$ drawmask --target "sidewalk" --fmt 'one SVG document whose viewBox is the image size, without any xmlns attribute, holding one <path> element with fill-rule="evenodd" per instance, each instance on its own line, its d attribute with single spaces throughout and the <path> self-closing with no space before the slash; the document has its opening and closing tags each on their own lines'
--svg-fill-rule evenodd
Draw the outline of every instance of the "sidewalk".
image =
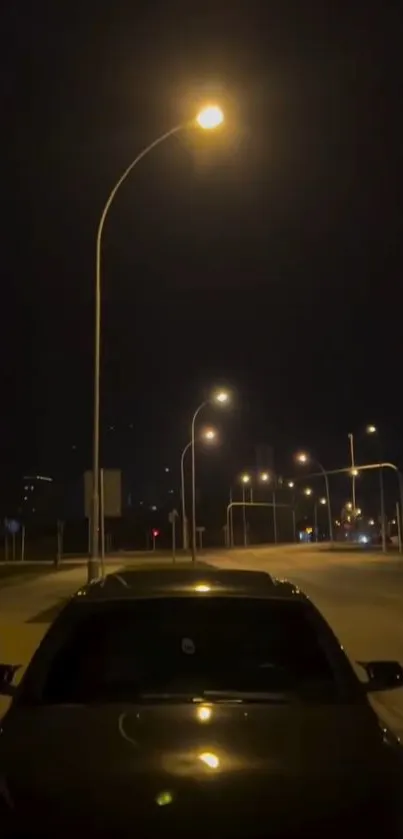
<svg viewBox="0 0 403 839">
<path fill-rule="evenodd" d="M 87 577 L 86 565 L 55 572 L 32 579 L 19 581 L 0 589 L 0 662 L 27 664 L 42 637 L 51 619 L 47 614 L 69 597 L 82 585 L 86 583 Z M 107 571 L 118 569 L 115 564 L 112 569 L 107 567 Z"/>
<path fill-rule="evenodd" d="M 50 570 L 48 574 L 43 574 L 33 579 L 15 578 L 12 583 L 0 588 L 0 663 L 16 663 L 27 664 L 49 625 L 54 618 L 56 609 L 81 586 L 87 582 L 87 566 L 85 560 L 78 567 L 75 559 L 75 566 L 57 571 Z M 138 559 L 123 559 L 117 555 L 107 558 L 105 573 L 115 573 L 128 565 L 141 568 L 149 565 Z M 171 564 L 171 560 L 165 557 L 158 560 L 163 566 Z M 153 568 L 157 564 L 154 559 Z"/>
<path fill-rule="evenodd" d="M 20 664 L 24 666 L 18 674 L 20 679 L 25 668 L 39 644 L 54 614 L 55 607 L 62 603 L 87 581 L 87 571 L 85 563 L 80 567 L 50 573 L 34 579 L 22 580 L 0 589 L 0 663 Z M 10 702 L 4 697 L 0 697 L 0 719 Z M 106 572 L 119 570 L 115 563 L 112 567 L 106 567 Z"/>
</svg>

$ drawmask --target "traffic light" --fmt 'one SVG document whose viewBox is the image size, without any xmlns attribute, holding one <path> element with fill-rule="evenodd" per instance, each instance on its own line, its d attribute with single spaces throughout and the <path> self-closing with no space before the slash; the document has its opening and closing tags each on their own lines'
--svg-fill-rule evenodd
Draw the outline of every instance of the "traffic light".
<svg viewBox="0 0 403 839">
<path fill-rule="evenodd" d="M 154 529 L 153 528 L 152 533 L 153 538 L 155 538 L 159 536 L 160 532 L 158 529 Z"/>
</svg>

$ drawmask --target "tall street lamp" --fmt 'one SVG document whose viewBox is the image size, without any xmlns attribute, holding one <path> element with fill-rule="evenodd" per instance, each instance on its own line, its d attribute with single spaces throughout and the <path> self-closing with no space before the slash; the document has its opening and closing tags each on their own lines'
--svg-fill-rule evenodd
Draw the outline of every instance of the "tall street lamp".
<svg viewBox="0 0 403 839">
<path fill-rule="evenodd" d="M 296 525 L 296 503 L 295 484 L 293 480 L 288 480 L 286 485 L 288 489 L 293 490 L 292 495 L 292 516 L 293 532 L 293 536 L 294 542 L 297 542 Z"/>
<path fill-rule="evenodd" d="M 386 553 L 386 530 L 384 488 L 383 469 L 381 465 L 379 472 L 380 497 L 381 513 L 381 526 L 382 548 L 383 552 Z M 377 437 L 378 443 L 378 458 L 381 463 L 383 460 L 383 448 L 380 436 L 379 437 L 378 428 L 373 424 L 368 424 L 365 430 L 367 435 Z"/>
<path fill-rule="evenodd" d="M 276 478 L 274 475 L 274 483 L 272 491 L 272 499 L 273 521 L 273 536 L 274 542 L 276 545 L 278 540 L 277 527 L 276 501 Z M 272 475 L 268 472 L 263 472 L 259 474 L 259 479 L 262 483 L 267 484 L 271 482 Z"/>
<path fill-rule="evenodd" d="M 382 548 L 383 552 L 386 553 L 386 538 L 385 515 L 384 485 L 383 478 L 383 469 L 381 465 L 379 472 L 380 494 L 381 516 L 381 526 Z M 366 433 L 371 436 L 374 436 L 378 438 L 378 456 L 380 463 L 383 459 L 383 447 L 379 436 L 377 427 L 372 424 L 366 425 Z"/>
<path fill-rule="evenodd" d="M 314 539 L 316 543 L 318 540 L 318 503 L 316 498 L 314 501 L 314 525 L 313 529 L 314 533 Z M 310 487 L 306 487 L 303 491 L 305 496 L 310 497 L 313 495 L 313 491 Z M 320 503 L 324 502 L 326 505 L 326 499 L 320 499 Z"/>
<path fill-rule="evenodd" d="M 192 464 L 192 547 L 192 562 L 196 562 L 196 488 L 195 465 L 195 426 L 196 420 L 201 411 L 209 404 L 224 405 L 228 403 L 230 397 L 228 392 L 224 390 L 216 390 L 209 399 L 202 402 L 194 412 L 191 425 L 191 442 Z"/>
<path fill-rule="evenodd" d="M 244 473 L 236 480 L 241 482 L 242 488 L 242 504 L 246 505 L 246 488 L 249 487 L 249 499 L 250 503 L 253 503 L 253 488 L 251 478 L 247 473 Z M 229 522 L 229 527 L 228 542 L 229 546 L 234 547 L 233 513 L 233 509 L 231 505 L 228 518 Z M 244 542 L 246 537 L 246 511 L 244 507 L 243 512 L 243 520 Z M 229 493 L 229 504 L 232 505 L 233 501 L 233 486 L 231 483 Z M 259 476 L 260 480 L 268 480 L 269 478 L 268 473 L 262 473 L 266 477 Z"/>
<path fill-rule="evenodd" d="M 181 490 L 182 512 L 182 546 L 184 550 L 188 550 L 188 526 L 186 514 L 185 482 L 184 465 L 185 457 L 192 445 L 192 441 L 189 441 L 187 445 L 184 448 L 181 455 Z M 201 439 L 209 443 L 215 441 L 217 437 L 216 429 L 210 428 L 204 431 L 201 436 Z"/>
<path fill-rule="evenodd" d="M 355 482 L 356 477 L 355 470 L 354 447 L 354 437 L 353 433 L 349 433 L 348 437 L 350 444 L 351 471 L 352 487 L 352 497 L 353 509 L 355 512 L 356 505 Z"/>
<path fill-rule="evenodd" d="M 326 471 L 322 465 L 318 460 L 314 459 L 314 461 L 320 470 L 323 475 L 325 483 L 326 494 L 326 498 L 328 510 L 328 515 L 329 537 L 331 543 L 333 543 L 333 527 L 330 494 L 328 475 Z M 305 464 L 309 463 L 311 459 L 309 455 L 305 452 L 301 452 L 296 455 L 296 461 L 301 464 Z"/>
<path fill-rule="evenodd" d="M 242 486 L 242 501 L 243 523 L 243 535 L 244 547 L 247 547 L 247 531 L 246 508 L 246 487 L 250 485 L 251 481 L 250 475 L 246 473 L 243 473 L 240 478 Z"/>
<path fill-rule="evenodd" d="M 379 472 L 380 495 L 381 513 L 381 526 L 382 546 L 383 552 L 386 552 L 386 539 L 385 516 L 384 490 L 383 475 L 383 469 L 381 465 Z M 354 436 L 351 432 L 348 436 L 350 441 L 351 465 L 352 486 L 353 496 L 352 494 L 354 510 L 356 505 L 355 490 L 355 479 L 358 473 L 355 469 L 354 456 Z M 365 435 L 376 437 L 378 438 L 378 458 L 381 463 L 383 459 L 382 454 L 383 454 L 377 426 L 371 423 L 366 425 L 365 430 Z"/>
<path fill-rule="evenodd" d="M 213 129 L 219 126 L 224 120 L 223 112 L 215 105 L 210 105 L 205 108 L 191 121 L 180 124 L 165 132 L 140 152 L 125 170 L 112 189 L 106 202 L 98 226 L 96 244 L 95 302 L 94 359 L 94 407 L 93 430 L 93 478 L 92 501 L 91 554 L 88 563 L 88 580 L 97 579 L 99 572 L 99 474 L 100 404 L 100 354 L 101 332 L 101 256 L 102 236 L 105 222 L 108 212 L 118 190 L 137 164 L 152 150 L 173 135 L 186 128 L 194 125 L 207 130 Z"/>
</svg>

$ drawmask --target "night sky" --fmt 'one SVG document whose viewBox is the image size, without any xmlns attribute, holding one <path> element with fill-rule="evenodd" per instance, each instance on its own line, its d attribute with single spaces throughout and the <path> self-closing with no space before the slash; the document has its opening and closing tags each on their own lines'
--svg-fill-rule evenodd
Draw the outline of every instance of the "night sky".
<svg viewBox="0 0 403 839">
<path fill-rule="evenodd" d="M 237 392 L 234 407 L 221 415 L 205 414 L 222 430 L 222 451 L 205 459 L 215 473 L 253 467 L 257 443 L 273 446 L 278 469 L 291 471 L 291 452 L 301 445 L 310 447 L 329 467 L 347 464 L 349 431 L 359 432 L 367 421 L 379 423 L 388 457 L 402 460 L 402 229 L 401 186 L 403 140 L 401 126 L 402 78 L 400 60 L 402 15 L 396 3 L 208 2 L 50 2 L 22 0 L 4 5 L 1 22 L 2 176 L 2 297 L 0 334 L 1 408 L 0 452 L 3 476 L 28 470 L 60 476 L 81 471 L 91 463 L 94 262 L 96 226 L 110 188 L 137 153 L 157 136 L 195 113 L 201 101 L 217 101 L 226 110 L 226 126 L 214 136 L 187 130 L 164 144 L 139 165 L 118 195 L 106 223 L 103 252 L 102 407 L 103 463 L 128 469 L 137 493 L 161 473 L 166 462 L 177 467 L 181 448 L 188 439 L 191 413 L 213 384 L 229 383 Z"/>
</svg>

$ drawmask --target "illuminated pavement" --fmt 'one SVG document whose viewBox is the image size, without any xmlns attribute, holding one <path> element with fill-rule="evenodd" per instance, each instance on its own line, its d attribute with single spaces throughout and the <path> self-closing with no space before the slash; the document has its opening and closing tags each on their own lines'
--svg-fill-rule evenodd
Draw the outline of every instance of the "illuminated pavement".
<svg viewBox="0 0 403 839">
<path fill-rule="evenodd" d="M 242 549 L 208 558 L 208 562 L 222 568 L 246 568 L 266 571 L 280 577 L 285 577 L 296 583 L 309 596 L 322 612 L 330 624 L 352 660 L 381 658 L 396 659 L 403 663 L 403 557 L 396 554 L 385 557 L 381 554 L 334 552 L 319 550 L 311 546 L 280 547 Z M 387 708 L 387 721 L 403 738 L 403 689 L 377 695 L 383 709 Z"/>
</svg>

